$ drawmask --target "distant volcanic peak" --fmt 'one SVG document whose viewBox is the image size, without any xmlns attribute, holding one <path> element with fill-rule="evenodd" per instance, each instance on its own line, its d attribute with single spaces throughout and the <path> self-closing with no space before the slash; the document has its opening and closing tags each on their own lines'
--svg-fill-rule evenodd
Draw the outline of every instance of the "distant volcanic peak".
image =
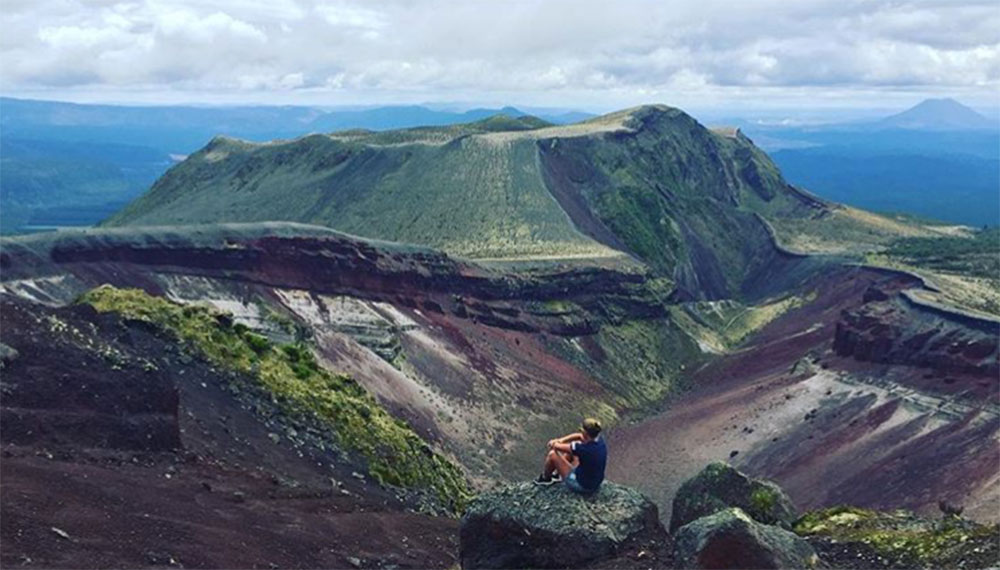
<svg viewBox="0 0 1000 570">
<path fill-rule="evenodd" d="M 951 98 L 937 98 L 925 100 L 905 111 L 888 117 L 879 122 L 880 125 L 888 127 L 922 129 L 945 129 L 988 128 L 997 126 L 994 122 L 974 110 Z"/>
<path fill-rule="evenodd" d="M 942 98 L 927 98 L 910 109 L 958 110 L 964 112 L 973 114 L 977 116 L 982 116 L 953 98 L 947 97 Z"/>
</svg>

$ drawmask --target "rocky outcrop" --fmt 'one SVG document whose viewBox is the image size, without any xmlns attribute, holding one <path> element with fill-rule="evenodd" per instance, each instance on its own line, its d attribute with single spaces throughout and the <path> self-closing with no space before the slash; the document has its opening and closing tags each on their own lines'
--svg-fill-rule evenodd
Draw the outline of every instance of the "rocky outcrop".
<svg viewBox="0 0 1000 570">
<path fill-rule="evenodd" d="M 750 478 L 726 463 L 716 462 L 709 465 L 696 476 L 683 484 L 674 498 L 670 528 L 671 532 L 698 519 L 732 507 L 737 507 L 754 519 L 762 523 L 790 528 L 796 517 L 795 507 L 780 487 L 769 481 Z"/>
<path fill-rule="evenodd" d="M 612 483 L 604 483 L 599 492 L 591 496 L 582 496 L 571 492 L 562 485 L 543 487 L 522 483 L 481 495 L 469 505 L 461 521 L 460 540 L 460 555 L 462 568 L 558 568 L 577 567 L 616 555 L 628 542 L 652 535 L 665 535 L 658 521 L 658 509 L 652 502 L 635 490 Z"/>
<path fill-rule="evenodd" d="M 757 569 L 797 568 L 817 568 L 820 560 L 808 542 L 789 531 L 773 526 L 760 523 L 738 508 L 729 508 L 697 520 L 680 528 L 675 535 L 674 560 L 677 568 L 696 569 L 752 568 Z"/>
<path fill-rule="evenodd" d="M 982 375 L 995 378 L 1000 372 L 997 349 L 1000 324 L 984 319 L 977 319 L 971 316 L 930 309 L 914 304 L 901 295 L 890 295 L 874 287 L 864 294 L 865 303 L 857 308 L 844 311 L 836 327 L 834 349 L 838 355 L 852 357 L 858 360 L 891 364 L 905 364 L 935 369 L 942 373 L 958 373 Z"/>
</svg>

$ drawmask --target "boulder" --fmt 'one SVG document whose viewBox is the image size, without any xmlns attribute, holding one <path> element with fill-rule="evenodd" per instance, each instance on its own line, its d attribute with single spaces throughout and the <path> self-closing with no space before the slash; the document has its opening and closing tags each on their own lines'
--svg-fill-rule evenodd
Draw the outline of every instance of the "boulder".
<svg viewBox="0 0 1000 570">
<path fill-rule="evenodd" d="M 635 490 L 605 481 L 597 493 L 587 496 L 572 493 L 562 485 L 542 486 L 523 483 L 480 495 L 469 504 L 461 521 L 460 534 L 460 555 L 462 567 L 466 569 L 487 568 L 556 568 L 579 567 L 593 561 L 615 556 L 625 543 L 654 535 L 666 536 L 658 520 L 658 510 L 654 503 Z"/>
<path fill-rule="evenodd" d="M 731 507 L 737 507 L 754 519 L 762 523 L 776 525 L 790 529 L 796 518 L 796 509 L 788 497 L 779 486 L 769 481 L 750 478 L 726 463 L 716 462 L 709 465 L 696 476 L 683 484 L 675 495 L 670 524 L 671 532 L 697 519 Z"/>
<path fill-rule="evenodd" d="M 815 568 L 820 565 L 819 559 L 812 547 L 807 541 L 791 532 L 778 527 L 760 523 L 738 508 L 729 508 L 695 521 L 680 528 L 675 535 L 674 560 L 677 569 L 742 569 Z"/>
<path fill-rule="evenodd" d="M 17 359 L 19 355 L 17 350 L 5 344 L 0 343 L 0 371 L 10 363 Z"/>
</svg>

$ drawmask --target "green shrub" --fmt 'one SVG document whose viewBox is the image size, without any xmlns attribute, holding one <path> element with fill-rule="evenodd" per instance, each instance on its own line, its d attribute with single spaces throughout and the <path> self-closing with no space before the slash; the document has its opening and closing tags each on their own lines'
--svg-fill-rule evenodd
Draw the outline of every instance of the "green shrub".
<svg viewBox="0 0 1000 570">
<path fill-rule="evenodd" d="M 765 488 L 759 488 L 751 494 L 750 501 L 752 507 L 759 512 L 766 513 L 772 510 L 778 498 L 773 490 Z"/>
<path fill-rule="evenodd" d="M 271 343 L 266 337 L 252 332 L 247 332 L 241 335 L 244 340 L 253 351 L 258 354 L 261 354 L 267 351 L 271 348 Z"/>
</svg>

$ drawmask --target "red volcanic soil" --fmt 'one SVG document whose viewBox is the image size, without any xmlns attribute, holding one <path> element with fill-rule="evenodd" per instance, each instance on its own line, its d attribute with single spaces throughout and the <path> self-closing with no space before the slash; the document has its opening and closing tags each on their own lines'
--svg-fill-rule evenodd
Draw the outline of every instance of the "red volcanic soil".
<svg viewBox="0 0 1000 570">
<path fill-rule="evenodd" d="M 3 480 L 2 561 L 4 567 L 92 568 L 165 566 L 215 568 L 346 568 L 358 563 L 361 567 L 444 568 L 456 563 L 452 553 L 457 550 L 457 520 L 400 512 L 351 496 L 340 496 L 314 489 L 297 491 L 279 488 L 261 474 L 236 471 L 199 463 L 175 463 L 172 457 L 145 457 L 134 465 L 123 456 L 98 460 L 56 454 L 52 460 L 20 447 L 6 446 L 1 471 Z"/>
<path fill-rule="evenodd" d="M 293 433 L 264 403 L 234 395 L 209 365 L 178 350 L 176 342 L 140 324 L 122 322 L 112 315 L 98 315 L 86 306 L 52 310 L 3 297 L 4 343 L 17 349 L 17 357 L 4 361 L 0 475 L 0 562 L 4 566 L 79 568 L 172 566 L 225 568 L 356 567 L 444 568 L 456 564 L 457 520 L 414 513 L 411 504 L 375 484 L 351 474 L 364 469 L 355 461 L 332 451 L 301 426 Z"/>
<path fill-rule="evenodd" d="M 697 371 L 691 383 L 698 388 L 676 401 L 667 412 L 636 425 L 616 429 L 608 438 L 613 458 L 609 464 L 609 478 L 641 488 L 662 505 L 661 515 L 669 520 L 673 496 L 680 484 L 713 460 L 729 461 L 750 474 L 776 479 L 802 509 L 847 503 L 884 509 L 908 508 L 935 515 L 939 499 L 966 506 L 965 515 L 994 521 L 1000 511 L 1000 490 L 996 477 L 1000 456 L 1000 424 L 996 408 L 997 380 L 983 372 L 996 364 L 995 352 L 973 367 L 964 362 L 952 369 L 946 366 L 955 360 L 914 351 L 915 364 L 907 364 L 905 352 L 897 350 L 910 332 L 896 330 L 888 347 L 894 362 L 862 361 L 850 356 L 838 356 L 832 348 L 839 324 L 858 307 L 863 306 L 873 286 L 900 304 L 898 290 L 915 285 L 906 278 L 862 270 L 840 269 L 815 284 L 816 300 L 777 319 L 752 339 L 752 344 Z M 965 338 L 971 345 L 991 336 L 940 319 L 932 324 L 955 338 Z M 923 315 L 912 315 L 919 332 Z M 944 369 L 920 365 L 929 362 L 944 364 Z"/>
</svg>

